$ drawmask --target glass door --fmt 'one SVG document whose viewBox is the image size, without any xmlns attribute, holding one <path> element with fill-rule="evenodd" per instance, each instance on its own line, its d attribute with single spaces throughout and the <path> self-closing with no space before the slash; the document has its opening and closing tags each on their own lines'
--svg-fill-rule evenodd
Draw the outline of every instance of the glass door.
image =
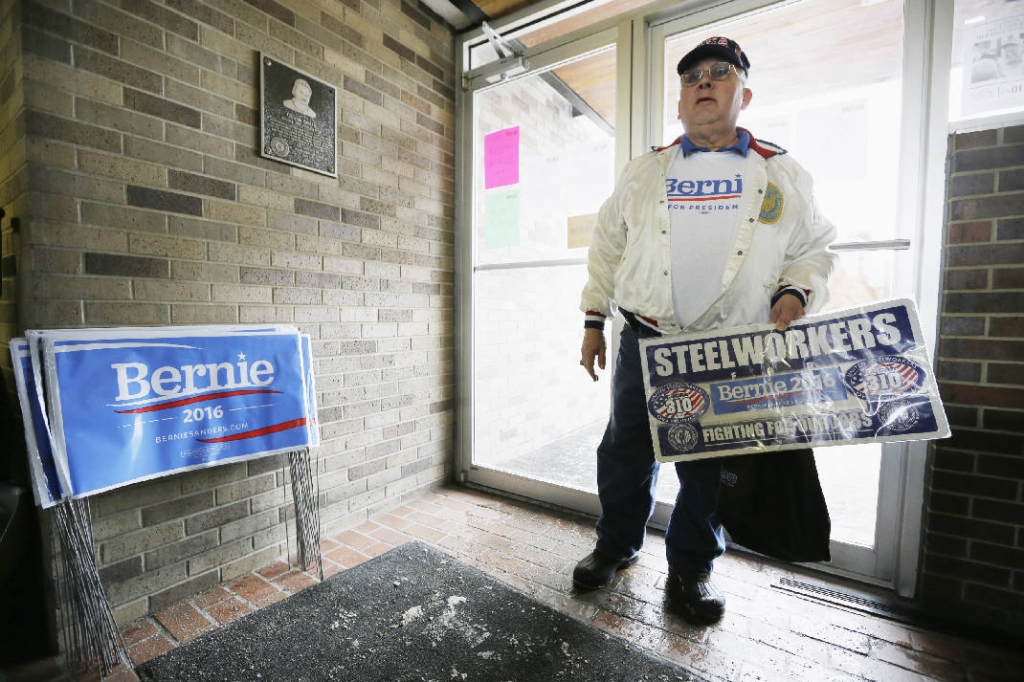
<svg viewBox="0 0 1024 682">
<path fill-rule="evenodd" d="M 715 35 L 729 36 L 740 44 L 752 61 L 748 83 L 754 96 L 738 122 L 755 136 L 786 148 L 815 177 L 815 191 L 822 210 L 839 229 L 839 263 L 832 279 L 830 309 L 842 308 L 905 295 L 914 297 L 913 229 L 904 219 L 904 199 L 915 180 L 901 175 L 904 7 L 902 1 L 866 2 L 859 0 L 798 0 L 764 5 L 728 16 L 730 7 L 675 17 L 651 28 L 650 81 L 662 106 L 649 114 L 652 144 L 667 144 L 682 132 L 676 117 L 680 85 L 673 65 L 700 40 Z M 871 580 L 893 583 L 901 523 L 899 508 L 901 490 L 891 482 L 900 480 L 905 458 L 900 445 L 867 444 L 816 448 L 816 462 L 832 518 L 832 567 Z"/>
<path fill-rule="evenodd" d="M 759 0 L 656 2 L 645 16 L 646 0 L 595 3 L 604 14 L 590 16 L 584 6 L 541 3 L 564 12 L 552 19 L 520 12 L 507 21 L 463 37 L 458 50 L 456 213 L 458 387 L 457 462 L 461 480 L 597 515 L 595 451 L 607 419 L 611 373 L 619 324 L 607 331 L 609 367 L 596 385 L 578 366 L 583 320 L 578 308 L 594 217 L 625 161 L 678 137 L 676 61 L 699 40 L 712 35 L 730 35 L 751 55 L 753 100 L 739 121 L 757 136 L 785 147 L 815 176 L 818 201 L 841 232 L 831 306 L 837 308 L 902 296 L 916 298 L 926 341 L 933 346 L 937 305 L 944 139 L 933 60 L 946 22 L 930 0 Z M 918 552 L 926 443 L 819 448 L 817 459 L 834 526 L 833 562 L 822 568 L 913 593 Z M 664 525 L 675 493 L 674 476 L 661 476 L 654 525 Z"/>
<path fill-rule="evenodd" d="M 470 398 L 463 407 L 471 416 L 462 433 L 471 464 L 465 474 L 469 481 L 568 506 L 596 512 L 596 448 L 608 416 L 610 379 L 594 384 L 578 364 L 584 324 L 578 301 L 586 278 L 586 256 L 598 209 L 612 189 L 616 172 L 617 30 L 613 28 L 580 40 L 560 41 L 557 49 L 536 48 L 524 59 L 505 55 L 519 73 L 470 79 L 470 92 L 464 96 L 464 125 L 472 130 L 463 139 L 472 147 L 471 162 L 466 162 L 464 187 L 473 188 L 460 224 L 472 226 L 472 239 L 464 258 L 470 270 L 461 317 L 472 371 L 463 374 L 463 385 Z M 507 49 L 524 49 L 524 42 L 514 42 Z"/>
</svg>

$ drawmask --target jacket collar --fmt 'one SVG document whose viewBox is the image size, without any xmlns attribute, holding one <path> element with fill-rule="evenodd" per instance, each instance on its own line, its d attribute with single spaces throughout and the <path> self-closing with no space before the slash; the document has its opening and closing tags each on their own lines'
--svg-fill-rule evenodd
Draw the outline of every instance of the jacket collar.
<svg viewBox="0 0 1024 682">
<path fill-rule="evenodd" d="M 749 151 L 751 136 L 748 131 L 738 127 L 737 132 L 738 140 L 730 146 L 716 148 L 715 153 L 735 153 L 745 157 Z M 685 157 L 694 152 L 710 152 L 710 148 L 698 146 L 688 136 L 684 134 L 680 139 L 681 150 Z"/>
<path fill-rule="evenodd" d="M 756 139 L 749 131 L 741 127 L 736 130 L 746 132 L 750 137 L 749 149 L 754 151 L 763 158 L 767 159 L 773 156 L 787 153 L 786 150 L 772 143 Z M 655 147 L 652 151 L 661 152 L 667 150 L 676 145 L 680 145 L 683 137 L 681 134 L 676 140 L 669 145 L 661 147 Z"/>
</svg>

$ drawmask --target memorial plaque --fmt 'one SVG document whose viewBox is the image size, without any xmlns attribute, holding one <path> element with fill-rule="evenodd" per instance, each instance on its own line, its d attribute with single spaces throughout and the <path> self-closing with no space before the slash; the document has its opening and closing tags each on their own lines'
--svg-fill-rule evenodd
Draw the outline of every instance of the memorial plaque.
<svg viewBox="0 0 1024 682">
<path fill-rule="evenodd" d="M 337 178 L 336 165 L 337 150 L 336 143 L 336 88 L 269 57 L 261 54 L 261 156 Z"/>
</svg>

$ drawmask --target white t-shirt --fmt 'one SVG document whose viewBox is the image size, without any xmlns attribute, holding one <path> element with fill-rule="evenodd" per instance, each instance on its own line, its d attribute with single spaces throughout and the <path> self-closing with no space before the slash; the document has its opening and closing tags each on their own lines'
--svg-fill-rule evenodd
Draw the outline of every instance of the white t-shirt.
<svg viewBox="0 0 1024 682">
<path fill-rule="evenodd" d="M 721 281 L 736 226 L 736 213 L 739 209 L 745 158 L 735 151 L 709 152 L 693 152 L 684 158 L 681 148 L 677 148 L 668 170 L 667 189 L 671 231 L 673 302 L 678 325 L 685 327 L 698 318 L 721 294 Z"/>
</svg>

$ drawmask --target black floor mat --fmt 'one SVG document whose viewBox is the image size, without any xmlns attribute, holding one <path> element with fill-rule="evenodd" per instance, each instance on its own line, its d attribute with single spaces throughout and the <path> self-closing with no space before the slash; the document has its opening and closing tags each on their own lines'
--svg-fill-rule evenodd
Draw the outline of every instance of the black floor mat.
<svg viewBox="0 0 1024 682">
<path fill-rule="evenodd" d="M 699 676 L 546 606 L 439 551 L 417 542 L 411 542 L 149 661 L 137 669 L 140 680 L 155 682 L 210 681 L 283 682 L 355 681 L 364 682 L 550 682 L 564 680 L 595 682 L 706 682 Z"/>
</svg>

